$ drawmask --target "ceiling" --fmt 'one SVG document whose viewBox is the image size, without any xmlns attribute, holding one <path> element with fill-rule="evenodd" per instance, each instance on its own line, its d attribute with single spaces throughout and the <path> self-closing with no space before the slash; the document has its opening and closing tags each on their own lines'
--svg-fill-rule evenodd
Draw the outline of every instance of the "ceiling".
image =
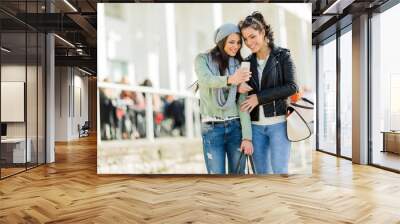
<svg viewBox="0 0 400 224">
<path fill-rule="evenodd" d="M 55 60 L 56 66 L 76 66 L 96 75 L 97 59 L 97 54 L 96 47 L 97 43 L 96 34 L 97 21 L 96 0 L 70 0 L 66 2 L 62 0 L 47 0 L 47 6 L 45 0 L 40 1 L 34 0 L 0 0 L 0 21 L 2 33 L 2 46 L 7 46 L 8 49 L 14 49 L 2 59 L 15 62 L 22 59 L 27 55 L 28 60 L 34 57 L 37 45 L 41 50 L 44 45 L 40 44 L 28 43 L 26 50 L 25 47 L 25 29 L 28 32 L 27 41 L 32 42 L 35 35 L 29 35 L 30 32 L 34 33 L 53 32 L 58 35 L 55 38 Z M 49 13 L 51 8 L 52 13 Z"/>
<path fill-rule="evenodd" d="M 13 47 L 23 46 L 25 39 L 18 37 L 18 33 L 24 34 L 26 27 L 28 31 L 53 32 L 59 36 L 55 40 L 56 66 L 78 66 L 95 74 L 97 65 L 96 56 L 97 58 L 97 37 L 96 33 L 97 27 L 97 8 L 96 3 L 139 2 L 156 2 L 135 0 L 130 1 L 108 0 L 47 0 L 47 7 L 46 0 L 1 0 L 0 5 L 0 23 L 2 32 L 5 33 L 2 38 L 8 38 L 15 42 Z M 343 27 L 351 23 L 352 17 L 369 10 L 374 10 L 389 0 L 314 0 L 260 1 L 257 0 L 249 2 L 269 2 L 312 3 L 312 31 L 313 43 L 315 44 L 335 32 L 338 27 Z M 27 52 L 31 51 L 30 47 L 36 46 L 33 43 L 28 45 Z M 192 2 L 205 2 L 202 0 L 189 1 Z M 166 1 L 155 1 L 158 2 L 168 2 Z M 51 8 L 53 13 L 49 13 Z M 189 2 L 186 0 L 181 2 Z"/>
</svg>

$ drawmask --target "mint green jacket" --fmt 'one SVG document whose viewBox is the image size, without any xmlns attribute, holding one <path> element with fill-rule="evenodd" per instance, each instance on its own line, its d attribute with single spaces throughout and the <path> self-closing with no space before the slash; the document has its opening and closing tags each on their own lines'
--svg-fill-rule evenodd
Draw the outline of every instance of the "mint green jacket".
<svg viewBox="0 0 400 224">
<path fill-rule="evenodd" d="M 240 111 L 240 103 L 244 101 L 247 95 L 248 94 L 240 94 L 239 99 L 235 107 L 229 108 L 225 110 L 220 109 L 214 102 L 215 97 L 214 93 L 213 88 L 218 88 L 227 87 L 227 80 L 228 76 L 220 76 L 219 72 L 218 70 L 218 74 L 213 74 L 208 63 L 215 63 L 209 61 L 209 53 L 204 53 L 197 55 L 195 61 L 195 72 L 197 76 L 199 85 L 200 101 L 200 112 L 203 116 L 220 117 L 225 118 L 235 116 L 239 116 L 242 129 L 242 139 L 252 140 L 251 123 L 250 117 L 249 113 Z"/>
</svg>

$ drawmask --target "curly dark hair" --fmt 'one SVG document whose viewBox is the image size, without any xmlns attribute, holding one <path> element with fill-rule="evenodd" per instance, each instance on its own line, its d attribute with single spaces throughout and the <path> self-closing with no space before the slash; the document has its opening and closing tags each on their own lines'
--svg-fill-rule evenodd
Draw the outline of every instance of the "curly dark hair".
<svg viewBox="0 0 400 224">
<path fill-rule="evenodd" d="M 260 12 L 256 11 L 251 14 L 252 15 L 247 16 L 244 20 L 240 21 L 238 25 L 241 32 L 244 28 L 250 27 L 260 32 L 265 31 L 265 36 L 269 41 L 268 46 L 272 48 L 274 44 L 274 40 L 273 33 L 271 26 L 265 22 L 265 20 L 263 16 Z"/>
<path fill-rule="evenodd" d="M 228 38 L 228 36 L 227 36 L 217 43 L 217 45 L 210 51 L 213 61 L 217 63 L 219 68 L 220 74 L 222 76 L 223 76 L 225 71 L 228 66 L 229 58 L 229 56 L 224 50 L 225 45 Z M 240 62 L 243 60 L 240 54 L 240 48 L 239 50 L 235 56 L 233 57 L 235 58 Z M 240 41 L 242 47 L 242 40 L 240 37 Z"/>
</svg>

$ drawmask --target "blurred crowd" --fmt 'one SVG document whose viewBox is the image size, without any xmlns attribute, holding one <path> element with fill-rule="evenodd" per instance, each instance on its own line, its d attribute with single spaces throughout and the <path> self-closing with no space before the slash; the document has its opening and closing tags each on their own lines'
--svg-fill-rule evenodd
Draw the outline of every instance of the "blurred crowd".
<svg viewBox="0 0 400 224">
<path fill-rule="evenodd" d="M 146 93 L 125 90 L 121 91 L 105 88 L 99 88 L 100 117 L 101 129 L 101 140 L 137 139 L 146 137 Z M 171 136 L 185 136 L 185 116 L 184 99 L 177 99 L 171 95 L 162 96 L 155 94 L 151 94 L 152 100 L 154 133 L 154 137 Z M 139 86 L 153 87 L 151 81 L 146 78 Z M 125 76 L 119 83 L 130 85 L 129 80 Z M 105 78 L 104 82 L 111 82 Z"/>
</svg>

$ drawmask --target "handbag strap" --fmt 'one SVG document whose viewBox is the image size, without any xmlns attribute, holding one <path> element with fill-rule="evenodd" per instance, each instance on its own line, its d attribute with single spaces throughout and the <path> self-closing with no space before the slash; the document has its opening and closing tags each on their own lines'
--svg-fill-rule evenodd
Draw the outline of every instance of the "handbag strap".
<svg viewBox="0 0 400 224">
<path fill-rule="evenodd" d="M 247 170 L 247 174 L 250 174 L 249 161 L 249 157 L 250 156 L 246 155 L 246 164 L 248 168 Z"/>
<path fill-rule="evenodd" d="M 247 167 L 249 167 L 248 172 L 249 175 L 250 173 L 250 167 L 251 167 L 253 174 L 257 174 L 256 173 L 254 162 L 253 157 L 252 155 L 248 155 L 247 158 L 250 163 L 250 166 Z"/>
<path fill-rule="evenodd" d="M 240 169 L 241 165 L 242 158 L 244 153 L 242 152 L 244 151 L 242 151 L 239 158 L 238 163 L 236 167 L 235 173 L 238 174 L 239 174 Z"/>
<path fill-rule="evenodd" d="M 239 174 L 240 169 L 241 165 L 241 162 L 244 154 L 245 156 L 245 161 L 246 159 L 245 164 L 249 167 L 247 173 L 250 174 L 250 166 L 253 173 L 254 174 L 256 174 L 254 162 L 253 157 L 252 155 L 245 155 L 244 152 L 245 151 L 242 151 L 239 158 L 238 163 L 236 167 L 235 173 L 238 174 Z"/>
<path fill-rule="evenodd" d="M 312 107 L 310 107 L 301 105 L 294 103 L 292 103 L 290 104 L 296 107 L 307 109 L 314 109 L 313 105 Z"/>
<path fill-rule="evenodd" d="M 314 103 L 310 100 L 304 97 L 301 97 L 302 100 L 312 105 L 313 106 L 306 106 L 295 103 L 291 103 L 292 106 L 293 104 L 293 106 L 305 109 L 314 109 Z"/>
<path fill-rule="evenodd" d="M 314 103 L 310 100 L 304 97 L 300 98 L 306 102 L 311 103 L 309 104 L 314 105 Z"/>
</svg>

